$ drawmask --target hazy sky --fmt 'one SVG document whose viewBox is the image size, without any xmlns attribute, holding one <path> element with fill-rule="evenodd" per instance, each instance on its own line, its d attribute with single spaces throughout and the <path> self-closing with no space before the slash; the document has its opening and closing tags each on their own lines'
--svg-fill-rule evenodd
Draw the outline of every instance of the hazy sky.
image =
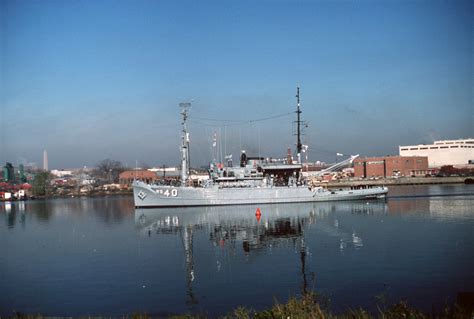
<svg viewBox="0 0 474 319">
<path fill-rule="evenodd" d="M 50 168 L 65 168 L 91 166 L 106 158 L 121 160 L 124 164 L 175 165 L 179 163 L 179 102 L 193 101 L 191 112 L 191 161 L 195 166 L 205 164 L 210 160 L 213 131 L 219 132 L 222 149 L 237 156 L 240 148 L 248 150 L 249 155 L 284 156 L 288 147 L 294 148 L 293 115 L 260 122 L 248 121 L 295 111 L 296 85 L 301 87 L 302 116 L 308 123 L 303 141 L 309 145 L 309 160 L 334 161 L 335 153 L 371 155 L 398 154 L 398 145 L 425 143 L 438 139 L 474 137 L 473 84 L 473 41 L 474 1 L 468 1 L 190 1 L 18 1 L 0 0 L 0 162 L 35 162 L 41 167 L 43 148 L 48 151 Z M 238 123 L 201 120 L 197 118 L 247 121 Z"/>
</svg>

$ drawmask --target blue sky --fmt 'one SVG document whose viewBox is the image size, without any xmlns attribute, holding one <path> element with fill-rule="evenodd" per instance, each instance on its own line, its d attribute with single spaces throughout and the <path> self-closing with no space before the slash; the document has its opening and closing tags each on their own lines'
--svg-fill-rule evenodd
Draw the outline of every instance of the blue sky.
<svg viewBox="0 0 474 319">
<path fill-rule="evenodd" d="M 436 139 L 474 137 L 473 92 L 473 38 L 474 5 L 471 1 L 144 1 L 16 1 L 0 0 L 0 135 L 0 162 L 35 162 L 41 167 L 43 149 L 48 150 L 50 168 L 93 166 L 104 158 L 118 159 L 125 164 L 174 165 L 179 162 L 179 102 L 193 100 L 192 117 L 247 121 L 294 111 L 296 85 L 301 87 L 303 119 L 309 122 L 303 141 L 309 145 L 309 160 L 334 161 L 335 153 L 371 155 L 398 154 L 398 145 L 428 143 Z M 190 123 L 192 164 L 203 165 L 211 158 L 211 141 L 214 130 L 221 134 L 221 147 L 236 156 L 240 148 L 265 156 L 283 156 L 289 146 L 294 149 L 295 139 L 292 135 L 292 116 L 272 120 L 223 126 L 231 122 L 194 121 Z"/>
</svg>

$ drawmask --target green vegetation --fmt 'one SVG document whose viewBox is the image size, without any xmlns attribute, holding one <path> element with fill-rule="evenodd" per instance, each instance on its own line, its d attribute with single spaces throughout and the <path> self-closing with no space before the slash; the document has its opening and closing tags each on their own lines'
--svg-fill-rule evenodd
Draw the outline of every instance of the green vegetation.
<svg viewBox="0 0 474 319">
<path fill-rule="evenodd" d="M 289 299 L 287 303 L 283 304 L 276 302 L 269 310 L 257 311 L 243 307 L 239 307 L 221 318 L 226 319 L 297 319 L 301 318 L 316 319 L 366 319 L 371 318 L 392 319 L 405 318 L 414 319 L 437 318 L 441 319 L 448 318 L 473 318 L 474 314 L 472 310 L 472 306 L 467 306 L 463 308 L 456 305 L 453 307 L 446 306 L 441 312 L 437 313 L 432 312 L 428 313 L 424 313 L 409 306 L 406 302 L 402 301 L 388 307 L 378 308 L 378 314 L 371 314 L 363 309 L 356 309 L 347 311 L 341 314 L 333 314 L 328 308 L 325 302 L 317 295 L 313 293 L 309 293 L 299 298 L 294 297 Z M 201 319 L 208 318 L 206 314 L 194 315 L 181 315 L 159 316 L 144 314 L 132 314 L 121 318 L 145 319 L 158 317 L 159 318 L 184 319 Z M 45 317 L 39 315 L 25 315 L 17 313 L 11 318 L 26 319 L 41 319 Z"/>
<path fill-rule="evenodd" d="M 406 302 L 402 301 L 383 310 L 378 306 L 378 314 L 371 314 L 367 311 L 363 309 L 356 309 L 347 311 L 341 314 L 333 314 L 329 309 L 326 302 L 320 298 L 317 294 L 309 293 L 299 298 L 294 297 L 289 299 L 287 303 L 283 304 L 276 302 L 271 309 L 260 311 L 255 311 L 240 307 L 235 310 L 230 314 L 222 317 L 226 319 L 248 319 L 252 318 L 257 319 L 296 318 L 321 319 L 333 319 L 358 318 L 362 319 L 371 318 L 382 318 L 386 319 L 405 318 L 470 318 L 467 310 L 463 310 L 458 307 L 451 308 L 446 306 L 442 313 L 437 314 L 421 312 L 409 306 Z"/>
<path fill-rule="evenodd" d="M 36 173 L 32 186 L 32 191 L 34 196 L 47 196 L 51 194 L 51 174 L 48 172 L 41 172 L 37 174 Z"/>
</svg>

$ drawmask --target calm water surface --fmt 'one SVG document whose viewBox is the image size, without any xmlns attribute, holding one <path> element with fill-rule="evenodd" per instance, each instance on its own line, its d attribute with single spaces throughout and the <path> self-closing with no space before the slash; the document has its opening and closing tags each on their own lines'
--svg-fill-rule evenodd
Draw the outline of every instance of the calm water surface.
<svg viewBox="0 0 474 319">
<path fill-rule="evenodd" d="M 374 309 L 379 295 L 391 302 L 406 298 L 411 304 L 426 310 L 454 301 L 458 292 L 474 291 L 474 185 L 450 185 L 446 186 L 410 186 L 391 189 L 387 201 L 325 203 L 290 205 L 256 205 L 210 208 L 162 209 L 134 209 L 131 197 L 120 197 L 0 203 L 0 315 L 10 315 L 14 311 L 47 315 L 121 315 L 138 311 L 161 315 L 191 312 L 207 313 L 212 316 L 226 313 L 240 305 L 260 309 L 270 306 L 276 299 L 282 302 L 305 291 L 313 290 L 327 297 L 333 310 L 339 311 L 360 306 Z M 255 214 L 257 206 L 262 211 L 261 220 L 257 220 Z"/>
</svg>

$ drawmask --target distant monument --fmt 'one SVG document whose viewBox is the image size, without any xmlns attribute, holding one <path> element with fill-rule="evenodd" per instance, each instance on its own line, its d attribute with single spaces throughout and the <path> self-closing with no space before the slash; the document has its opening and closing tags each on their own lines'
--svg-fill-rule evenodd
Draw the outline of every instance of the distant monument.
<svg viewBox="0 0 474 319">
<path fill-rule="evenodd" d="M 48 155 L 46 150 L 44 150 L 43 153 L 43 169 L 46 171 L 50 170 L 48 168 Z"/>
</svg>

